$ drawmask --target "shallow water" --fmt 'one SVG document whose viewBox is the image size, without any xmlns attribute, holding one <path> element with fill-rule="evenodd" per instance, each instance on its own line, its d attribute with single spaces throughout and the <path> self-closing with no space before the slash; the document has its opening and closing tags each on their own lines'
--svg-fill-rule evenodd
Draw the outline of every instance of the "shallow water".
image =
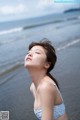
<svg viewBox="0 0 80 120">
<path fill-rule="evenodd" d="M 23 62 L 24 64 L 24 57 L 26 54 L 28 47 L 27 49 L 28 44 L 32 41 L 37 41 L 45 37 L 46 37 L 51 40 L 56 49 L 58 57 L 58 60 L 54 70 L 53 69 L 52 73 L 60 83 L 61 90 L 64 100 L 66 106 L 66 110 L 68 114 L 69 118 L 69 120 L 79 120 L 80 118 L 80 110 L 79 99 L 80 101 L 79 93 L 80 89 L 79 84 L 80 86 L 80 79 L 79 81 L 80 75 L 80 48 L 80 19 L 74 19 L 74 20 L 69 17 L 71 17 L 70 15 L 66 15 L 66 16 L 62 18 L 62 22 L 51 23 L 35 27 L 28 29 L 23 30 L 5 34 L 4 32 L 4 35 L 0 35 L 0 104 L 0 111 L 6 111 L 4 110 L 10 111 L 10 120 L 35 120 L 36 118 L 34 114 L 33 113 L 33 98 L 29 91 L 29 87 L 31 83 L 31 81 L 27 72 L 24 67 Z M 79 15 L 80 14 L 76 15 L 79 16 Z"/>
</svg>

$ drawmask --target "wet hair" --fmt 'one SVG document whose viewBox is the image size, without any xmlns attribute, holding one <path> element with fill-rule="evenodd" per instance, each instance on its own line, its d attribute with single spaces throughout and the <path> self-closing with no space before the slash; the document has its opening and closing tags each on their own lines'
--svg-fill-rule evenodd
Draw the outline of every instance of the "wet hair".
<svg viewBox="0 0 80 120">
<path fill-rule="evenodd" d="M 32 42 L 29 46 L 29 51 L 32 47 L 36 46 L 40 46 L 44 48 L 46 52 L 47 60 L 48 63 L 49 61 L 50 65 L 50 66 L 47 71 L 47 75 L 55 82 L 58 88 L 59 88 L 59 85 L 57 81 L 50 73 L 50 72 L 54 67 L 57 60 L 56 52 L 54 47 L 52 46 L 51 41 L 50 41 L 46 38 L 42 39 L 41 41 L 37 42 Z"/>
</svg>

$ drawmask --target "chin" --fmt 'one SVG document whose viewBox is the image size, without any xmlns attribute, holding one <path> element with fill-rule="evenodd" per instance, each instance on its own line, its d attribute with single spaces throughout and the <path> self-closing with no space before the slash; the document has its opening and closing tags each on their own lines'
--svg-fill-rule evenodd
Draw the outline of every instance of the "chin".
<svg viewBox="0 0 80 120">
<path fill-rule="evenodd" d="M 32 68 L 34 66 L 30 64 L 24 64 L 24 67 L 28 68 Z"/>
<path fill-rule="evenodd" d="M 26 67 L 31 66 L 29 65 L 25 63 L 24 62 L 24 67 L 28 68 Z"/>
</svg>

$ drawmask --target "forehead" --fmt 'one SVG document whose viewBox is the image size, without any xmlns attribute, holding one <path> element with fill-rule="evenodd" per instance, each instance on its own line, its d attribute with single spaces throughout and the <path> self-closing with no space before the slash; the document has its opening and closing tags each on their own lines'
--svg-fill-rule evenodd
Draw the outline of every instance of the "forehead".
<svg viewBox="0 0 80 120">
<path fill-rule="evenodd" d="M 41 52 L 44 52 L 45 54 L 45 50 L 42 46 L 36 45 L 37 46 L 33 46 L 30 50 L 37 50 Z"/>
</svg>

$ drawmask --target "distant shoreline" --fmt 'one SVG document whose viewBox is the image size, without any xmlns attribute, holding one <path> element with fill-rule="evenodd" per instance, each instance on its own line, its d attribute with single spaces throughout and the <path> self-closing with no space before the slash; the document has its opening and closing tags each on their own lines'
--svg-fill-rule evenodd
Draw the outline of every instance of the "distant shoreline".
<svg viewBox="0 0 80 120">
<path fill-rule="evenodd" d="M 72 8 L 74 9 L 70 9 L 63 11 L 65 12 L 63 13 L 74 12 L 80 11 L 80 8 Z"/>
</svg>

